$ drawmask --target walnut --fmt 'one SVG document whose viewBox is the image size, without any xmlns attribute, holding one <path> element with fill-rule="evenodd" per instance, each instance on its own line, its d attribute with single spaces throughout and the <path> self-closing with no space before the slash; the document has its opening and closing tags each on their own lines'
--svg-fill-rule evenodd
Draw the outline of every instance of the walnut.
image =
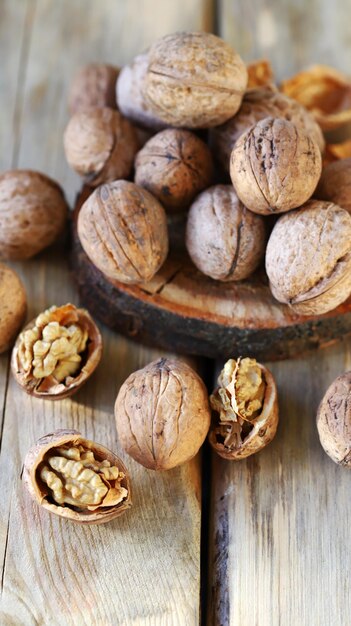
<svg viewBox="0 0 351 626">
<path fill-rule="evenodd" d="M 166 129 L 152 137 L 138 153 L 135 162 L 135 182 L 149 191 L 157 198 L 168 211 L 180 211 L 188 208 L 190 204 L 197 194 L 211 184 L 213 176 L 213 166 L 212 157 L 209 149 L 203 141 L 191 132 L 180 129 Z"/>
<path fill-rule="evenodd" d="M 226 363 L 218 378 L 219 386 L 210 397 L 210 402 L 213 412 L 213 420 L 209 435 L 209 442 L 216 452 L 222 457 L 229 460 L 240 460 L 257 452 L 271 442 L 275 435 L 278 424 L 278 408 L 276 384 L 270 371 L 254 359 L 248 358 L 238 358 L 237 360 L 231 359 Z"/>
<path fill-rule="evenodd" d="M 317 414 L 317 426 L 321 444 L 325 451 L 334 462 L 351 469 L 351 405 L 350 401 L 351 397 L 351 372 L 346 372 L 334 380 L 327 390 L 319 406 Z"/>
<path fill-rule="evenodd" d="M 294 100 L 278 92 L 274 86 L 249 90 L 244 96 L 240 109 L 236 115 L 223 124 L 210 130 L 210 143 L 213 151 L 225 172 L 229 172 L 230 158 L 231 153 L 239 137 L 251 127 L 261 120 L 269 116 L 282 118 L 292 122 L 300 129 L 304 130 L 317 143 L 322 153 L 325 146 L 323 134 L 319 126 L 312 116 L 304 107 Z"/>
<path fill-rule="evenodd" d="M 11 363 L 13 373 L 18 383 L 30 394 L 40 398 L 59 399 L 73 394 L 79 389 L 93 372 L 100 361 L 102 349 L 102 342 L 99 330 L 88 313 L 83 309 L 77 309 L 72 303 L 59 307 L 53 306 L 42 313 L 34 320 L 28 324 L 17 340 L 13 351 Z"/>
<path fill-rule="evenodd" d="M 131 489 L 129 475 L 121 460 L 111 451 L 97 443 L 83 438 L 78 431 L 62 429 L 41 437 L 26 454 L 22 471 L 22 479 L 26 488 L 35 502 L 50 512 L 70 520 L 85 524 L 94 524 L 107 522 L 124 513 L 131 505 Z"/>
<path fill-rule="evenodd" d="M 160 203 L 147 191 L 130 182 L 124 181 L 118 181 L 100 186 L 84 203 L 80 211 L 78 221 L 78 234 L 82 245 L 87 255 L 97 268 L 112 281 L 119 281 L 125 283 L 140 283 L 150 280 L 162 265 L 166 258 L 168 251 L 168 239 L 166 213 Z"/>
<path fill-rule="evenodd" d="M 252 127 L 238 139 L 231 155 L 230 173 L 233 184 L 240 199 L 246 207 L 254 212 L 265 214 L 286 212 L 301 205 L 308 200 L 316 188 L 321 172 L 321 154 L 316 142 L 291 122 L 278 118 L 265 118 Z"/>
<path fill-rule="evenodd" d="M 349 158 L 331 163 L 324 168 L 315 195 L 318 198 L 330 201 L 345 209 L 351 214 L 351 158 Z"/>
<path fill-rule="evenodd" d="M 197 33 L 178 33 L 167 35 L 155 42 L 149 50 L 149 60 L 146 78 L 143 84 L 143 94 L 150 107 L 150 111 L 165 122 L 171 125 L 192 128 L 206 128 L 223 123 L 237 112 L 247 85 L 248 77 L 246 67 L 239 55 L 224 41 L 210 33 L 199 32 Z"/>
<path fill-rule="evenodd" d="M 216 185 L 201 193 L 191 206 L 188 217 L 186 235 L 186 245 L 190 256 L 196 266 L 200 271 L 214 279 L 223 281 L 240 280 L 248 277 L 257 267 L 264 256 L 266 239 L 264 218 L 249 211 L 239 200 L 232 186 L 228 185 Z"/>
<path fill-rule="evenodd" d="M 57 183 L 48 177 L 38 172 L 27 170 L 11 170 L 0 175 L 0 259 L 19 260 L 25 260 L 35 255 L 53 243 L 64 229 L 68 213 L 68 209 L 63 192 Z"/>
<path fill-rule="evenodd" d="M 266 268 L 271 290 L 275 298 L 281 302 L 289 304 L 300 315 L 316 315 L 330 311 L 346 300 L 351 292 L 351 216 L 343 209 L 331 203 L 320 201 L 310 201 L 299 209 L 280 217 L 275 225 L 268 241 L 266 253 Z"/>
<path fill-rule="evenodd" d="M 74 77 L 70 88 L 69 97 L 69 109 L 71 114 L 92 108 L 99 107 L 103 107 L 116 108 L 116 83 L 119 72 L 119 68 L 103 63 L 90 63 L 79 68 Z"/>
<path fill-rule="evenodd" d="M 207 391 L 201 379 L 191 367 L 182 361 L 161 358 L 130 375 L 121 387 L 116 400 L 115 413 L 118 436 L 122 446 L 135 460 L 149 469 L 160 470 L 167 470 L 186 462 L 195 456 L 207 435 L 210 422 L 210 415 Z"/>
<path fill-rule="evenodd" d="M 95 187 L 105 182 L 128 177 L 132 170 L 134 158 L 139 146 L 135 130 L 130 123 L 118 111 L 107 108 L 97 108 L 78 112 L 70 120 L 64 134 L 64 145 L 66 157 L 69 164 L 75 171 L 83 177 L 85 183 Z"/>
<path fill-rule="evenodd" d="M 259 59 L 261 60 L 254 61 L 247 65 L 248 77 L 248 82 L 247 89 L 250 90 L 258 88 L 256 87 L 268 86 L 270 87 L 274 85 L 274 80 L 273 69 L 269 60 L 263 59 Z"/>
<path fill-rule="evenodd" d="M 147 52 L 137 56 L 130 65 L 123 67 L 119 75 L 116 86 L 118 108 L 124 116 L 137 125 L 154 131 L 158 131 L 166 127 L 166 124 L 150 111 L 150 106 L 143 94 L 143 87 L 147 71 L 149 61 Z"/>
<path fill-rule="evenodd" d="M 23 285 L 16 272 L 12 269 L 4 264 L 0 263 L 0 354 L 4 352 L 13 344 L 18 333 L 25 319 L 27 308 L 27 302 L 26 293 Z"/>
</svg>

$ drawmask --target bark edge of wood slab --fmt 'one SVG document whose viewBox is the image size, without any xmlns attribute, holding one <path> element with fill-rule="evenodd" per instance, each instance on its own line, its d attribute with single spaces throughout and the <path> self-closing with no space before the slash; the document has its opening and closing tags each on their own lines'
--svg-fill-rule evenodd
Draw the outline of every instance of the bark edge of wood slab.
<svg viewBox="0 0 351 626">
<path fill-rule="evenodd" d="M 82 303 L 92 315 L 112 329 L 146 345 L 185 354 L 224 359 L 240 355 L 251 356 L 263 361 L 289 358 L 310 350 L 329 345 L 351 333 L 351 298 L 332 312 L 318 317 L 302 317 L 295 314 L 285 305 L 281 305 L 273 299 L 265 278 L 259 273 L 251 279 L 240 283 L 219 283 L 204 276 L 187 260 L 186 253 L 176 252 L 171 253 L 163 268 L 150 283 L 140 286 L 117 283 L 112 284 L 91 262 L 80 245 L 74 219 L 72 230 L 72 246 L 71 265 Z M 75 218 L 79 209 L 77 205 Z"/>
</svg>

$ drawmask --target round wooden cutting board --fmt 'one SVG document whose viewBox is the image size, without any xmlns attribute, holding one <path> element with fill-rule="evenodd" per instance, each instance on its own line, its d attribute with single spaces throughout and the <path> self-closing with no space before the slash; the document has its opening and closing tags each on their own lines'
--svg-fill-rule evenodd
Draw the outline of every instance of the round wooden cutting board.
<svg viewBox="0 0 351 626">
<path fill-rule="evenodd" d="M 327 346 L 351 333 L 351 298 L 332 312 L 318 317 L 304 317 L 296 315 L 287 305 L 283 305 L 274 300 L 269 289 L 265 274 L 262 270 L 248 280 L 236 283 L 220 283 L 204 276 L 194 267 L 184 250 L 176 249 L 171 252 L 166 262 L 152 281 L 141 285 L 127 285 L 117 282 L 112 283 L 91 263 L 80 245 L 75 224 L 80 206 L 88 194 L 84 190 L 77 202 L 73 224 L 72 262 L 73 270 L 82 302 L 95 317 L 111 328 L 140 342 L 172 351 L 215 358 L 227 358 L 240 355 L 253 356 L 260 360 L 271 360 L 289 358 L 310 349 Z"/>
</svg>

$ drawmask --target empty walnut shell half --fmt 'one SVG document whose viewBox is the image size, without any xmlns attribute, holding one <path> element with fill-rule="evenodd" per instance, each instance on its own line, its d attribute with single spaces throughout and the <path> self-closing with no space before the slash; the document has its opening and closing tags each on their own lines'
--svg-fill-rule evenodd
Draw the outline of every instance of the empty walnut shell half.
<svg viewBox="0 0 351 626">
<path fill-rule="evenodd" d="M 30 449 L 25 458 L 22 471 L 22 481 L 35 502 L 50 512 L 70 520 L 83 524 L 100 524 L 111 520 L 123 514 L 131 505 L 131 487 L 128 473 L 122 461 L 112 452 L 100 444 L 83 438 L 78 431 L 62 429 L 41 437 Z"/>
<path fill-rule="evenodd" d="M 324 168 L 315 195 L 318 199 L 330 201 L 345 209 L 351 214 L 351 158 L 349 158 L 331 163 Z"/>
<path fill-rule="evenodd" d="M 321 444 L 325 451 L 334 462 L 346 467 L 351 468 L 351 372 L 346 372 L 334 380 L 327 390 L 320 404 L 317 414 L 317 427 Z"/>
<path fill-rule="evenodd" d="M 266 215 L 273 213 L 285 212 L 300 206 L 310 198 L 316 187 L 320 177 L 322 166 L 321 154 L 317 143 L 304 131 L 296 127 L 292 122 L 279 118 L 265 118 L 252 127 L 239 138 L 231 154 L 230 173 L 233 184 L 240 199 L 246 207 L 254 212 Z"/>
<path fill-rule="evenodd" d="M 209 435 L 209 441 L 214 450 L 222 457 L 229 460 L 241 460 L 259 451 L 272 441 L 276 433 L 278 422 L 278 405 L 276 384 L 270 371 L 254 359 L 248 358 L 238 358 L 237 360 L 231 359 L 226 363 L 218 378 L 219 386 L 209 398 L 213 413 L 212 423 Z"/>
<path fill-rule="evenodd" d="M 64 145 L 66 157 L 69 164 L 76 172 L 82 176 L 86 184 L 95 187 L 105 182 L 126 178 L 130 175 L 133 165 L 135 155 L 139 147 L 136 131 L 128 120 L 117 111 L 106 107 L 90 109 L 85 111 L 79 111 L 72 117 L 67 126 L 64 135 Z"/>
<path fill-rule="evenodd" d="M 71 304 L 67 304 L 59 307 L 53 306 L 42 313 L 28 324 L 18 337 L 12 353 L 11 364 L 12 372 L 16 380 L 27 393 L 36 397 L 53 400 L 67 397 L 77 392 L 95 370 L 100 360 L 102 352 L 102 340 L 98 327 L 85 309 L 80 309 Z"/>
<path fill-rule="evenodd" d="M 130 375 L 120 388 L 115 405 L 115 413 L 118 436 L 121 444 L 128 454 L 145 467 L 155 470 L 167 470 L 186 462 L 196 455 L 207 435 L 210 423 L 210 414 L 207 391 L 203 382 L 196 372 L 186 363 L 173 359 L 160 358 Z"/>
<path fill-rule="evenodd" d="M 20 329 L 24 323 L 27 309 L 27 302 L 26 293 L 23 285 L 16 272 L 11 268 L 4 264 L 0 263 L 0 354 L 7 350 L 13 344 Z"/>
<path fill-rule="evenodd" d="M 73 78 L 69 94 L 69 109 L 71 114 L 84 110 L 97 107 L 103 107 L 116 108 L 116 83 L 119 72 L 119 68 L 103 63 L 90 63 L 79 68 Z"/>
<path fill-rule="evenodd" d="M 277 300 L 290 305 L 292 309 L 301 315 L 318 315 L 334 309 L 347 299 L 351 292 L 351 215 L 344 209 L 331 203 L 315 200 L 307 203 L 302 207 L 279 218 L 274 227 L 268 241 L 266 252 L 266 269 L 272 293 Z"/>
<path fill-rule="evenodd" d="M 153 44 L 149 50 L 147 75 L 143 85 L 143 94 L 153 114 L 170 125 L 191 128 L 205 128 L 215 126 L 222 123 L 234 115 L 238 110 L 247 85 L 248 76 L 245 64 L 231 46 L 215 35 L 203 32 L 180 32 L 164 36 Z"/>
</svg>

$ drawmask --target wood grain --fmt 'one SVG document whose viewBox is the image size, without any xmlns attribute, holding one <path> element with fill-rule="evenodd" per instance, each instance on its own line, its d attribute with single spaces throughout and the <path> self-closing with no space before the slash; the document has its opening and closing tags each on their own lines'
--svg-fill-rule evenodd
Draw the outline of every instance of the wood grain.
<svg viewBox="0 0 351 626">
<path fill-rule="evenodd" d="M 7 384 L 7 355 L 0 358 L 0 414 L 3 418 L 0 464 L 2 503 L 0 518 L 0 561 L 2 573 L 0 623 L 6 626 L 17 624 L 107 625 L 170 626 L 199 624 L 200 558 L 200 471 L 198 459 L 167 473 L 154 473 L 123 457 L 131 472 L 134 490 L 134 507 L 125 517 L 100 527 L 80 527 L 49 515 L 31 502 L 23 491 L 19 477 L 24 453 L 37 437 L 58 427 L 71 426 L 123 455 L 117 442 L 113 414 L 113 404 L 119 386 L 130 372 L 159 355 L 156 351 L 141 349 L 103 328 L 104 350 L 103 361 L 89 384 L 72 399 L 54 403 L 31 398 L 17 387 L 13 379 Z M 6 121 L 14 120 L 14 129 L 1 134 L 1 146 L 8 146 L 9 153 L 3 149 L 1 167 L 18 166 L 42 170 L 61 181 L 71 200 L 80 183 L 69 171 L 63 156 L 62 133 L 67 120 L 66 99 L 68 83 L 76 67 L 88 60 L 103 60 L 122 64 L 157 36 L 175 29 L 207 27 L 209 14 L 200 0 L 191 0 L 179 13 L 171 0 L 160 3 L 154 1 L 94 0 L 60 0 L 9 0 L 1 4 L 1 29 L 0 52 L 2 61 L 1 106 Z M 25 284 L 29 298 L 29 319 L 52 303 L 78 302 L 67 264 L 68 250 L 64 241 L 35 259 L 16 266 Z"/>
</svg>

